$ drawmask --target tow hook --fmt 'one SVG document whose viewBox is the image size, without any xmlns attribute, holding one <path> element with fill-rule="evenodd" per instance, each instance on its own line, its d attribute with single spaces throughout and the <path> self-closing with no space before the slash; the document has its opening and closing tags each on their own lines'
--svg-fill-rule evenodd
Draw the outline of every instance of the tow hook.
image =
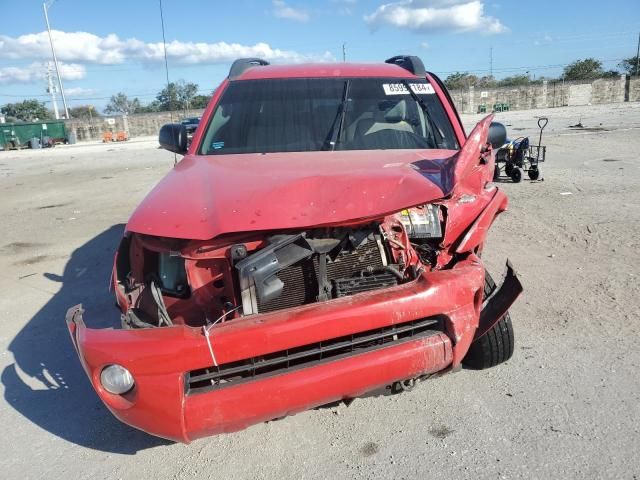
<svg viewBox="0 0 640 480">
<path fill-rule="evenodd" d="M 391 385 L 391 392 L 394 394 L 398 394 L 404 392 L 408 392 L 414 389 L 414 388 L 420 380 L 417 378 L 413 378 L 409 379 L 395 382 Z"/>
</svg>

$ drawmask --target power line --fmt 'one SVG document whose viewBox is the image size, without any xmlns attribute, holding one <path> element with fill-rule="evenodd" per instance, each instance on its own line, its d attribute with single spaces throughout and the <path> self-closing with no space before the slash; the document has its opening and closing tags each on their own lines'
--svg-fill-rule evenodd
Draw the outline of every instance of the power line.
<svg viewBox="0 0 640 480">
<path fill-rule="evenodd" d="M 565 64 L 553 64 L 533 66 L 522 66 L 516 67 L 494 68 L 492 72 L 499 72 L 503 73 L 523 71 L 546 70 L 556 68 L 563 68 L 571 64 L 567 63 Z M 485 73 L 490 71 L 487 69 L 466 69 L 462 68 L 448 71 L 441 71 L 440 74 L 449 74 L 461 72 L 474 73 Z M 601 60 L 602 63 L 606 63 L 619 62 L 625 59 L 621 58 L 611 59 Z"/>
</svg>

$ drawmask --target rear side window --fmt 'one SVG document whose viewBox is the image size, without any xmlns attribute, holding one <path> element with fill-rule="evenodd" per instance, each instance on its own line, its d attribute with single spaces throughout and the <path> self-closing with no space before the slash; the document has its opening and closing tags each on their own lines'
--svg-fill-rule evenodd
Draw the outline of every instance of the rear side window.
<svg viewBox="0 0 640 480">
<path fill-rule="evenodd" d="M 435 148 L 459 149 L 450 121 L 429 82 L 411 79 L 404 83 L 397 79 L 370 78 L 344 79 L 317 79 L 278 79 L 239 81 L 230 83 L 218 103 L 200 146 L 200 153 L 210 155 L 248 153 L 295 152 L 330 150 L 415 149 Z"/>
</svg>

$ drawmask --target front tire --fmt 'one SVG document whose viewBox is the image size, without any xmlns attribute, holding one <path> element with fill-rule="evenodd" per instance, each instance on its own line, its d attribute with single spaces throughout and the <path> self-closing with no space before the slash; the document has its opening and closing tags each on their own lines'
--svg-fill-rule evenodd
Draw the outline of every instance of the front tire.
<svg viewBox="0 0 640 480">
<path fill-rule="evenodd" d="M 513 326 L 508 311 L 490 330 L 481 337 L 472 343 L 463 361 L 465 367 L 479 370 L 493 367 L 510 359 L 514 351 L 514 333 Z M 495 283 L 489 273 L 485 271 L 485 280 L 483 300 L 490 296 L 496 288 Z"/>
</svg>

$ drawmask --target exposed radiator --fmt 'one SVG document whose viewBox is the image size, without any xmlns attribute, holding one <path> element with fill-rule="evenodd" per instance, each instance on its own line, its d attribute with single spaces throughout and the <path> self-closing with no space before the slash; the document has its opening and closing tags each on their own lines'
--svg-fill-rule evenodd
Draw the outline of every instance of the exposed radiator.
<svg viewBox="0 0 640 480">
<path fill-rule="evenodd" d="M 352 251 L 342 250 L 334 260 L 327 258 L 327 279 L 332 285 L 334 298 L 393 285 L 398 282 L 393 275 L 380 273 L 366 277 L 360 277 L 361 272 L 379 272 L 385 265 L 385 254 L 377 237 L 367 241 Z M 318 255 L 304 260 L 281 271 L 277 275 L 284 284 L 284 288 L 281 294 L 276 298 L 266 302 L 261 302 L 258 298 L 258 312 L 263 313 L 303 305 L 317 301 L 318 291 Z M 353 282 L 346 281 L 353 278 Z"/>
</svg>

